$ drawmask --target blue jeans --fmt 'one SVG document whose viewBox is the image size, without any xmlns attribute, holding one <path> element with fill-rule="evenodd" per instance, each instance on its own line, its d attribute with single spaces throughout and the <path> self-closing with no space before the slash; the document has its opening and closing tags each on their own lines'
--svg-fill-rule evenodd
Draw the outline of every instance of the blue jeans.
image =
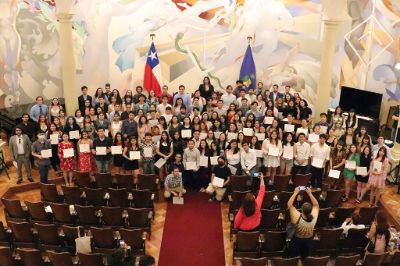
<svg viewBox="0 0 400 266">
<path fill-rule="evenodd" d="M 146 174 L 155 174 L 154 161 L 152 160 L 148 161 L 143 161 L 143 173 Z"/>
<path fill-rule="evenodd" d="M 97 172 L 102 173 L 106 173 L 110 172 L 109 166 L 110 164 L 110 160 L 101 161 L 97 160 L 95 160 L 97 168 Z"/>
<path fill-rule="evenodd" d="M 39 165 L 40 182 L 46 184 L 48 183 L 48 171 L 49 165 Z"/>
</svg>

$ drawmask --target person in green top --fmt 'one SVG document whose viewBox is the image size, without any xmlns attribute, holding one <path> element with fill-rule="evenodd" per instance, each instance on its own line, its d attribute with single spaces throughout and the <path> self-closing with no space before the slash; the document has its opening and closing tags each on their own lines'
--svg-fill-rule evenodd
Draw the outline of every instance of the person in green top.
<svg viewBox="0 0 400 266">
<path fill-rule="evenodd" d="M 349 152 L 347 156 L 346 163 L 343 173 L 345 184 L 345 195 L 343 199 L 343 202 L 347 201 L 352 187 L 355 179 L 356 171 L 356 167 L 360 165 L 360 157 L 358 153 L 357 154 L 357 149 L 356 145 L 352 144 L 351 146 L 350 144 Z M 353 166 L 349 169 L 348 165 L 346 164 L 350 161 L 354 161 L 356 165 L 353 168 Z"/>
</svg>

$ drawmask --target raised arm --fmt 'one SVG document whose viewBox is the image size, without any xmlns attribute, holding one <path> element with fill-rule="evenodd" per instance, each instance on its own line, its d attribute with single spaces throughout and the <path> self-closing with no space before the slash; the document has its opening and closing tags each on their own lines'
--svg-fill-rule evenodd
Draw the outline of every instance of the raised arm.
<svg viewBox="0 0 400 266">
<path fill-rule="evenodd" d="M 288 201 L 287 205 L 289 209 L 294 206 L 293 205 L 293 204 L 299 192 L 299 187 L 296 187 L 294 190 L 293 194 L 292 195 Z"/>
</svg>

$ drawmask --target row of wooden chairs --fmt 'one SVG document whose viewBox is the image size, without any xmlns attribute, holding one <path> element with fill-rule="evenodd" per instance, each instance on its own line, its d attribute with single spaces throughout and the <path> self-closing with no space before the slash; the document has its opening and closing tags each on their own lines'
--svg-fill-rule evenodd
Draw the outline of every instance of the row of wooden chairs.
<svg viewBox="0 0 400 266">
<path fill-rule="evenodd" d="M 125 188 L 110 188 L 106 189 L 98 188 L 87 188 L 89 187 L 82 188 L 75 186 L 72 187 L 61 185 L 62 192 L 58 192 L 56 185 L 52 184 L 40 184 L 41 197 L 44 202 L 49 203 L 61 203 L 82 205 L 105 206 L 133 207 L 142 208 L 153 208 L 153 204 L 156 197 L 154 192 L 146 189 L 144 190 L 128 190 Z"/>
<path fill-rule="evenodd" d="M 330 257 L 336 257 L 342 254 L 356 254 L 353 259 L 346 262 L 342 256 L 339 261 L 334 265 L 348 265 L 354 266 L 359 256 L 358 254 L 363 251 L 368 242 L 366 235 L 368 229 L 349 229 L 347 238 L 342 238 L 343 229 L 338 228 L 336 229 L 322 229 L 318 231 L 318 237 L 314 237 L 314 249 L 312 252 L 312 256 L 324 256 L 325 259 L 318 258 L 318 264 L 305 261 L 305 265 L 327 265 Z M 265 262 L 269 259 L 279 256 L 285 256 L 287 244 L 286 232 L 279 232 L 269 231 L 262 233 L 258 231 L 254 232 L 246 232 L 238 231 L 234 240 L 234 258 L 250 258 L 261 259 L 242 263 L 243 266 L 250 265 L 267 265 Z M 382 264 L 387 254 L 378 254 L 381 256 L 368 255 L 363 265 L 374 265 L 378 266 Z M 392 265 L 399 265 L 400 257 L 400 251 L 397 251 L 395 255 L 392 259 Z M 272 265 L 298 265 L 296 264 L 290 264 L 299 261 L 295 258 L 285 262 L 287 264 L 274 264 L 274 259 L 272 259 Z"/>
</svg>

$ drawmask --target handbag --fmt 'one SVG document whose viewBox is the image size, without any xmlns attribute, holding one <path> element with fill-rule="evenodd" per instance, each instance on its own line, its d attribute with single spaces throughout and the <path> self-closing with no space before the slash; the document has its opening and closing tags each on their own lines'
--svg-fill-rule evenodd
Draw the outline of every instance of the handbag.
<svg viewBox="0 0 400 266">
<path fill-rule="evenodd" d="M 78 236 L 75 240 L 76 248 L 76 253 L 90 253 L 92 252 L 91 243 L 91 237 L 87 236 L 85 236 L 81 237 L 80 235 L 79 226 L 78 228 Z"/>
<path fill-rule="evenodd" d="M 296 223 L 294 224 L 290 222 L 288 223 L 286 227 L 286 231 L 287 239 L 290 240 L 292 239 L 296 232 L 297 228 L 298 225 L 301 218 L 301 213 Z"/>
</svg>

